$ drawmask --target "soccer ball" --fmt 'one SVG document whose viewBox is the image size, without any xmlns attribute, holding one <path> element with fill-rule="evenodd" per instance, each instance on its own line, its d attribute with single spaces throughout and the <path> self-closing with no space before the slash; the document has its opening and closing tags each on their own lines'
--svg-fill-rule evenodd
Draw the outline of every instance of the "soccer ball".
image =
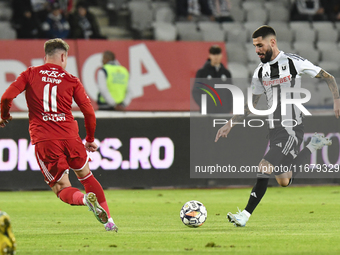
<svg viewBox="0 0 340 255">
<path fill-rule="evenodd" d="M 202 203 L 198 201 L 193 200 L 185 203 L 180 212 L 180 217 L 182 221 L 186 226 L 195 228 L 200 226 L 206 221 L 207 215 L 207 211 L 205 207 Z"/>
</svg>

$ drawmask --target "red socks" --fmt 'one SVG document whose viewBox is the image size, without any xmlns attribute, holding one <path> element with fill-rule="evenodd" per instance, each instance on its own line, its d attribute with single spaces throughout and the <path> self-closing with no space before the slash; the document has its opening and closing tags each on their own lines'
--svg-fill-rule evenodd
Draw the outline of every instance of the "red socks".
<svg viewBox="0 0 340 255">
<path fill-rule="evenodd" d="M 57 195 L 62 201 L 71 205 L 84 205 L 83 200 L 84 195 L 79 189 L 72 187 L 68 187 L 59 191 Z"/>
<path fill-rule="evenodd" d="M 103 209 L 107 212 L 109 218 L 111 217 L 104 193 L 103 189 L 101 185 L 96 179 L 93 175 L 91 171 L 89 174 L 82 178 L 78 178 L 82 185 L 84 186 L 86 194 L 87 193 L 91 192 L 95 193 L 97 198 L 98 202 Z"/>
</svg>

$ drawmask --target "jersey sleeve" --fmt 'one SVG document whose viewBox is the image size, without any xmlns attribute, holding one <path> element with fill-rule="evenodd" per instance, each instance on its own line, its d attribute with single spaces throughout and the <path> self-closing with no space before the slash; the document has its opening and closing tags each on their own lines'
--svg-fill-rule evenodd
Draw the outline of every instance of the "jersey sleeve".
<svg viewBox="0 0 340 255">
<path fill-rule="evenodd" d="M 315 65 L 308 60 L 306 59 L 302 59 L 304 60 L 294 60 L 295 68 L 296 68 L 298 73 L 301 74 L 306 74 L 313 78 L 320 72 L 322 68 L 320 67 Z"/>
<path fill-rule="evenodd" d="M 259 75 L 258 75 L 260 67 L 258 67 L 254 72 L 251 83 L 252 94 L 256 95 L 260 95 L 264 93 L 265 91 L 264 87 L 260 79 L 259 80 Z"/>
<path fill-rule="evenodd" d="M 80 106 L 80 109 L 84 115 L 84 119 L 86 132 L 86 141 L 88 142 L 92 142 L 94 141 L 94 137 L 96 125 L 96 119 L 93 107 L 92 107 L 91 103 L 85 103 Z"/>
<path fill-rule="evenodd" d="M 87 134 L 86 139 L 87 142 L 93 142 L 94 140 L 94 136 L 96 125 L 96 119 L 93 107 L 92 107 L 90 99 L 89 99 L 83 86 L 79 80 L 77 78 L 77 83 L 74 92 L 73 96 L 75 101 L 84 115 L 84 118 L 86 133 Z"/>
<path fill-rule="evenodd" d="M 74 89 L 73 97 L 76 103 L 79 107 L 83 104 L 87 103 L 91 103 L 91 102 L 81 82 L 77 79 L 76 85 Z"/>
<path fill-rule="evenodd" d="M 2 96 L 0 106 L 1 104 L 1 118 L 4 119 L 8 119 L 10 116 L 9 112 L 12 105 L 12 102 L 14 98 L 15 98 L 26 89 L 27 79 L 28 74 L 27 74 L 29 70 L 25 70 L 27 71 L 22 72 L 14 82 L 10 85 Z"/>
</svg>

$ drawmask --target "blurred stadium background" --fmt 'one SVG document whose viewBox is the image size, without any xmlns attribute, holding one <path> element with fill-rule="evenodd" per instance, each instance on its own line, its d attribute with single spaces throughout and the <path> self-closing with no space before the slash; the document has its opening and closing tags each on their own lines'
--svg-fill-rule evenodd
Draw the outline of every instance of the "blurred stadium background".
<svg viewBox="0 0 340 255">
<path fill-rule="evenodd" d="M 190 78 L 194 78 L 197 70 L 202 67 L 208 56 L 209 46 L 219 44 L 223 50 L 223 62 L 230 71 L 235 82 L 245 91 L 247 86 L 243 81 L 248 81 L 259 62 L 252 45 L 251 34 L 258 27 L 265 24 L 273 26 L 277 32 L 279 50 L 299 54 L 328 71 L 337 78 L 340 73 L 340 53 L 339 38 L 340 24 L 337 20 L 338 9 L 335 5 L 329 10 L 329 1 L 259 0 L 230 0 L 230 15 L 234 21 L 219 23 L 214 21 L 212 10 L 203 9 L 210 6 L 208 0 L 92 0 L 87 2 L 88 12 L 94 15 L 100 31 L 98 38 L 83 38 L 74 36 L 71 18 L 79 1 L 59 1 L 59 7 L 71 26 L 67 40 L 70 45 L 69 60 L 67 70 L 81 79 L 96 110 L 97 88 L 96 72 L 101 66 L 101 55 L 104 50 L 111 50 L 116 53 L 118 61 L 130 71 L 131 101 L 126 112 L 97 111 L 98 125 L 96 136 L 101 147 L 93 156 L 92 168 L 96 176 L 105 188 L 195 187 L 209 187 L 252 184 L 254 180 L 222 179 L 190 179 L 190 110 L 199 110 L 191 98 Z M 56 1 L 40 0 L 17 1 L 0 0 L 0 96 L 15 78 L 30 65 L 43 64 L 43 43 L 47 38 L 42 25 Z M 27 110 L 23 94 L 14 101 L 13 110 L 15 119 L 8 129 L 0 130 L 0 190 L 37 189 L 48 189 L 36 165 L 33 148 L 29 143 Z M 331 95 L 326 84 L 315 80 L 308 80 L 309 89 L 313 95 L 307 106 L 314 112 L 310 123 L 318 122 L 318 131 L 333 138 L 332 155 L 327 150 L 311 157 L 311 162 L 340 164 L 339 147 L 339 123 L 333 120 Z M 19 16 L 27 11 L 38 18 L 37 33 L 29 39 L 20 35 L 20 27 L 24 24 Z M 311 9 L 318 6 L 317 14 L 296 15 L 298 2 L 314 3 Z M 336 178 L 316 180 L 308 179 L 299 183 L 339 183 Z M 252 156 L 250 151 L 248 160 L 239 158 L 239 164 L 257 164 L 258 157 Z M 84 133 L 81 114 L 74 112 L 78 120 L 82 137 Z M 199 12 L 190 10 L 189 4 L 201 4 Z M 244 141 L 245 147 L 252 142 Z M 312 125 L 308 132 L 314 133 Z"/>
</svg>

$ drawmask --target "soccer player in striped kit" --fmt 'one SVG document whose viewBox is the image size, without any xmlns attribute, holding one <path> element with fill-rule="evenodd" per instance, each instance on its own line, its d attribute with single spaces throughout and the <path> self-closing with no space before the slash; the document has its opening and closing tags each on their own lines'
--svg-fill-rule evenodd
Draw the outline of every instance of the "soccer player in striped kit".
<svg viewBox="0 0 340 255">
<path fill-rule="evenodd" d="M 294 54 L 285 53 L 278 49 L 275 30 L 269 26 L 260 26 L 252 35 L 255 50 L 261 61 L 254 73 L 251 86 L 252 90 L 254 107 L 256 106 L 262 94 L 266 95 L 268 110 L 277 101 L 277 106 L 275 111 L 268 117 L 269 130 L 270 148 L 259 164 L 259 171 L 257 175 L 257 181 L 251 192 L 248 202 L 244 210 L 234 214 L 229 212 L 227 216 L 230 222 L 239 227 L 244 227 L 258 204 L 259 204 L 267 189 L 269 178 L 275 166 L 298 166 L 311 155 L 311 153 L 321 148 L 326 145 L 331 145 L 331 141 L 319 134 L 315 134 L 308 145 L 304 149 L 299 152 L 298 148 L 303 140 L 304 130 L 302 119 L 302 113 L 299 108 L 292 104 L 286 104 L 286 115 L 281 114 L 281 90 L 284 88 L 301 88 L 301 75 L 306 74 L 312 77 L 324 79 L 333 95 L 335 116 L 339 119 L 340 111 L 340 101 L 338 87 L 334 77 L 321 68 L 316 66 L 306 59 Z M 279 185 L 285 187 L 290 185 L 294 176 L 292 172 L 274 172 L 277 181 Z M 221 137 L 227 137 L 232 127 L 230 120 L 226 125 L 219 129 L 216 135 L 215 142 Z M 234 115 L 231 121 L 236 122 L 242 121 L 251 113 L 247 104 L 245 104 L 245 115 Z M 287 93 L 287 98 L 292 99 L 300 98 L 300 93 Z M 277 92 L 273 92 L 275 87 Z"/>
</svg>

